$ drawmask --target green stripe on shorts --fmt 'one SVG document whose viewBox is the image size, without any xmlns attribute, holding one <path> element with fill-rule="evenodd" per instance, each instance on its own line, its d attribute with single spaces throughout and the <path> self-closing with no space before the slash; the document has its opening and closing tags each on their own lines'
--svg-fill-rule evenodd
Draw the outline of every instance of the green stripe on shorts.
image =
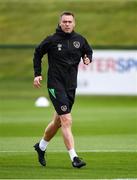
<svg viewBox="0 0 137 180">
<path fill-rule="evenodd" d="M 48 89 L 52 96 L 56 99 L 55 91 L 56 90 L 52 88 L 50 89 L 49 87 Z"/>
</svg>

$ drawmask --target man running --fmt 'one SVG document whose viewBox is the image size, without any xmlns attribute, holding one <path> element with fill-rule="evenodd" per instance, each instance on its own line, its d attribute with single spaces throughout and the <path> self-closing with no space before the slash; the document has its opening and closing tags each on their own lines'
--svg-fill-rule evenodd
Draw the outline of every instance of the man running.
<svg viewBox="0 0 137 180">
<path fill-rule="evenodd" d="M 43 55 L 48 54 L 48 72 L 47 85 L 50 98 L 56 111 L 51 122 L 50 122 L 45 130 L 44 135 L 40 141 L 34 145 L 34 147 L 38 154 L 38 159 L 41 165 L 44 166 L 46 165 L 45 152 L 47 148 L 48 143 L 55 135 L 59 128 L 61 129 L 64 142 L 70 156 L 72 162 L 72 166 L 78 168 L 82 168 L 80 167 L 87 165 L 84 161 L 79 158 L 75 150 L 74 144 L 74 140 L 73 135 L 71 130 L 72 122 L 71 110 L 75 99 L 75 93 L 77 85 L 77 75 L 79 62 L 83 57 L 83 63 L 87 65 L 92 62 L 92 50 L 86 39 L 81 35 L 75 32 L 74 33 L 75 22 L 75 18 L 73 13 L 69 12 L 63 12 L 60 16 L 59 23 L 55 33 L 43 40 L 35 50 L 33 61 L 34 63 L 34 72 L 35 76 L 34 81 L 34 85 L 37 89 L 41 87 L 42 74 L 41 76 L 41 64 Z"/>
</svg>

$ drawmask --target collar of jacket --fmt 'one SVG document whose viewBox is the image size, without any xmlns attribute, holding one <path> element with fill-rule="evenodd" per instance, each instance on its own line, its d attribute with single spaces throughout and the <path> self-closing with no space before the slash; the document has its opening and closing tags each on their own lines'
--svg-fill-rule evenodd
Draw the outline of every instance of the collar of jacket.
<svg viewBox="0 0 137 180">
<path fill-rule="evenodd" d="M 60 26 L 58 24 L 58 27 L 56 29 L 56 33 L 66 38 L 70 38 L 74 35 L 74 31 L 73 31 L 70 33 L 66 33 L 63 31 L 62 30 Z"/>
</svg>

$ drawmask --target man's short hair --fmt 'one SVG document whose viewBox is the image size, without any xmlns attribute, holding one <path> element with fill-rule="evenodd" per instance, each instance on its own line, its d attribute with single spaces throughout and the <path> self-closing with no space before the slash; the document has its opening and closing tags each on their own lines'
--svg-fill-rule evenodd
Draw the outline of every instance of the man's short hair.
<svg viewBox="0 0 137 180">
<path fill-rule="evenodd" d="M 73 16 L 74 19 L 74 14 L 72 12 L 68 11 L 65 11 L 61 13 L 60 17 L 61 19 L 63 15 L 68 15 Z"/>
</svg>

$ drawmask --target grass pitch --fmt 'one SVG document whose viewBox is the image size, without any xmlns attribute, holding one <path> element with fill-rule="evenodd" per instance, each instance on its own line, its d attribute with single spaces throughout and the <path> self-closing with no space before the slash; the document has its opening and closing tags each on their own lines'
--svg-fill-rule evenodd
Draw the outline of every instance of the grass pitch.
<svg viewBox="0 0 137 180">
<path fill-rule="evenodd" d="M 6 157 L 3 156 L 3 160 L 1 163 L 1 178 L 7 178 L 18 179 L 22 178 L 24 179 L 28 178 L 33 179 L 33 178 L 42 179 L 83 179 L 102 178 L 100 179 L 107 178 L 131 178 L 136 177 L 136 164 L 135 160 L 136 156 L 136 153 L 113 153 L 109 152 L 105 153 L 102 152 L 98 153 L 92 152 L 94 153 L 78 153 L 86 160 L 87 164 L 88 165 L 84 168 L 80 169 L 76 169 L 72 168 L 67 154 L 66 152 L 60 153 L 56 152 L 56 153 L 49 152 L 47 156 L 47 159 L 48 163 L 46 168 L 44 167 L 40 167 L 36 160 L 35 154 L 33 152 L 31 153 L 21 153 L 17 152 L 15 153 L 6 153 Z"/>
<path fill-rule="evenodd" d="M 45 127 L 50 120 L 53 112 L 52 105 L 48 108 L 37 108 L 33 105 L 37 97 L 47 95 L 45 87 L 37 91 L 32 88 L 32 60 L 33 50 L 20 50 L 0 49 L 0 56 L 1 57 L 0 64 L 1 69 L 0 72 L 0 179 L 88 179 L 137 178 L 137 145 L 136 141 L 137 137 L 137 97 L 99 97 L 89 96 L 77 97 L 73 110 L 73 131 L 76 145 L 76 149 L 79 155 L 87 162 L 87 166 L 81 169 L 76 169 L 72 168 L 70 160 L 63 143 L 61 135 L 59 130 L 56 136 L 51 142 L 48 147 L 47 154 L 47 167 L 41 167 L 37 161 L 36 153 L 32 147 L 42 136 Z M 136 31 L 137 27 L 136 18 L 137 2 L 124 0 L 120 1 L 80 1 L 76 1 L 48 0 L 44 1 L 30 0 L 0 0 L 0 17 L 1 31 L 0 35 L 1 43 L 6 44 L 37 44 L 46 36 L 54 31 L 58 21 L 58 15 L 65 10 L 71 10 L 76 14 L 78 26 L 76 30 L 87 37 L 92 45 L 120 45 L 122 41 L 126 45 L 136 45 L 137 40 Z M 89 23 L 92 26 L 89 28 Z"/>
<path fill-rule="evenodd" d="M 76 102 L 73 109 L 73 133 L 74 133 L 76 149 L 80 157 L 81 157 L 87 162 L 87 166 L 81 169 L 74 169 L 71 165 L 70 159 L 63 142 L 60 131 L 58 132 L 56 136 L 51 142 L 48 147 L 47 154 L 47 167 L 41 167 L 37 161 L 37 155 L 33 148 L 33 146 L 42 136 L 45 127 L 51 119 L 51 115 L 54 111 L 52 106 L 45 108 L 35 108 L 34 103 L 36 98 L 44 93 L 47 95 L 45 87 L 38 91 L 31 88 L 30 83 L 17 82 L 13 83 L 2 82 L 2 88 L 0 91 L 0 148 L 0 178 L 3 179 L 9 178 L 10 179 L 84 179 L 101 179 L 105 178 L 109 179 L 114 178 L 137 178 L 137 145 L 136 141 L 137 137 L 137 118 L 136 105 L 137 97 L 108 97 L 80 96 L 76 97 Z M 8 89 L 4 88 L 8 83 Z"/>
</svg>

